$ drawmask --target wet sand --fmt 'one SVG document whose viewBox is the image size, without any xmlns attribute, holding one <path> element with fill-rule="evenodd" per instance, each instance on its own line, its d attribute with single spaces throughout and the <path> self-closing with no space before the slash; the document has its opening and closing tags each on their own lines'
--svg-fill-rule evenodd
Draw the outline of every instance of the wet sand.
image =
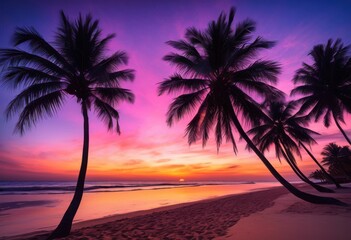
<svg viewBox="0 0 351 240">
<path fill-rule="evenodd" d="M 229 228 L 239 221 L 241 218 L 262 210 L 273 205 L 273 201 L 288 192 L 279 186 L 271 189 L 255 192 L 216 198 L 208 200 L 204 200 L 196 202 L 164 207 L 140 212 L 114 216 L 80 223 L 74 226 L 75 229 L 72 231 L 70 236 L 63 239 L 212 239 L 219 236 L 224 236 Z M 47 234 L 34 236 L 26 235 L 11 239 L 45 239 Z"/>
</svg>

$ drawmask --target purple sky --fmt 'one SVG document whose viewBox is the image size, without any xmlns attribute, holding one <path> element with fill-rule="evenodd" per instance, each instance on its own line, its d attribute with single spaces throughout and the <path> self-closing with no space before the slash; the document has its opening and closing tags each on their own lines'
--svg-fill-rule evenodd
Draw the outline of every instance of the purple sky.
<svg viewBox="0 0 351 240">
<path fill-rule="evenodd" d="M 244 150 L 245 144 L 240 142 L 238 156 L 233 155 L 230 144 L 225 144 L 217 155 L 215 146 L 211 140 L 203 150 L 200 143 L 187 147 L 187 140 L 183 138 L 186 121 L 181 121 L 169 129 L 165 122 L 165 115 L 172 96 L 157 96 L 157 84 L 176 70 L 161 60 L 163 56 L 172 50 L 164 42 L 182 38 L 187 27 L 194 26 L 203 30 L 210 21 L 216 19 L 222 11 L 228 12 L 231 6 L 237 7 L 236 22 L 249 18 L 257 22 L 257 34 L 269 40 L 277 40 L 277 46 L 262 53 L 262 58 L 279 61 L 283 66 L 278 87 L 288 94 L 293 86 L 291 80 L 295 70 L 301 66 L 302 61 L 309 61 L 307 54 L 315 44 L 324 43 L 330 38 L 341 38 L 345 44 L 351 44 L 350 16 L 351 1 L 182 1 L 17 1 L 0 1 L 0 48 L 11 48 L 11 36 L 17 26 L 34 26 L 47 40 L 52 41 L 59 21 L 59 11 L 63 10 L 71 19 L 75 19 L 79 13 L 85 14 L 90 13 L 99 20 L 104 35 L 116 32 L 117 36 L 109 47 L 111 51 L 122 50 L 126 51 L 130 58 L 128 67 L 136 70 L 136 81 L 123 85 L 135 92 L 136 98 L 135 104 L 121 104 L 119 109 L 122 132 L 121 136 L 106 131 L 106 127 L 91 114 L 91 140 L 88 179 L 97 180 L 121 179 L 126 180 L 175 180 L 182 178 L 193 180 L 271 180 L 270 175 L 258 158 Z M 16 92 L 1 85 L 0 94 L 0 180 L 49 180 L 74 179 L 79 167 L 82 142 L 82 118 L 79 107 L 74 101 L 69 100 L 56 117 L 38 122 L 37 126 L 29 131 L 22 137 L 12 134 L 16 118 L 6 123 L 3 113 L 7 104 L 15 96 Z M 309 125 L 312 129 L 324 135 L 317 138 L 319 144 L 311 148 L 318 158 L 322 147 L 329 142 L 335 142 L 341 145 L 347 144 L 333 125 L 328 130 L 318 123 Z M 267 155 L 286 177 L 290 177 L 291 173 L 284 163 L 280 165 L 271 150 Z M 306 173 L 317 168 L 305 157 L 301 164 Z M 351 136 L 351 116 L 347 115 L 345 128 Z"/>
</svg>

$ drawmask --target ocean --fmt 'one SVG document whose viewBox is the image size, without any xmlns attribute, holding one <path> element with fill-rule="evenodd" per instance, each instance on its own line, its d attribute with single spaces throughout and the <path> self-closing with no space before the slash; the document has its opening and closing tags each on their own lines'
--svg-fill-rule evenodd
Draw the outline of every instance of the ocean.
<svg viewBox="0 0 351 240">
<path fill-rule="evenodd" d="M 267 182 L 263 183 L 243 182 L 86 182 L 85 187 L 85 192 L 79 209 L 75 218 L 74 222 L 79 222 L 114 215 L 155 208 L 165 206 L 201 200 L 232 194 L 237 194 L 254 191 L 280 185 L 277 183 Z M 11 236 L 45 230 L 52 230 L 59 222 L 70 202 L 72 198 L 75 187 L 75 182 L 0 182 L 0 237 Z"/>
<path fill-rule="evenodd" d="M 249 184 L 254 184 L 254 182 L 156 182 L 145 181 L 141 182 L 86 182 L 84 192 L 115 192 L 128 191 L 147 190 L 164 189 L 182 187 L 188 187 L 208 185 L 226 185 Z M 74 192 L 76 183 L 74 182 L 0 182 L 0 195 L 11 195 L 34 194 L 61 194 Z"/>
</svg>

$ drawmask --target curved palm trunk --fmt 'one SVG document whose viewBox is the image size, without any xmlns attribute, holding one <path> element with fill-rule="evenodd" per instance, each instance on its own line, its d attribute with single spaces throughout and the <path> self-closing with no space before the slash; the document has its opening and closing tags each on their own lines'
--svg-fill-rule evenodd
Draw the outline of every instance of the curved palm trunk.
<svg viewBox="0 0 351 240">
<path fill-rule="evenodd" d="M 299 142 L 299 143 L 304 149 L 312 159 L 319 167 L 324 174 L 329 180 L 335 184 L 337 188 L 341 188 L 341 185 L 331 176 L 317 160 L 304 144 L 300 141 Z"/>
<path fill-rule="evenodd" d="M 298 168 L 297 164 L 288 156 L 287 151 L 288 151 L 285 145 L 281 143 L 281 144 L 283 148 L 284 149 L 283 154 L 286 159 L 286 160 L 290 166 L 296 174 L 300 179 L 314 188 L 318 191 L 320 192 L 333 193 L 334 191 L 332 190 L 316 184 L 310 180 L 309 180 L 307 176 L 304 175 L 302 171 Z"/>
<path fill-rule="evenodd" d="M 275 178 L 287 189 L 293 194 L 297 197 L 308 202 L 318 204 L 330 204 L 334 205 L 347 206 L 347 204 L 337 199 L 328 197 L 323 197 L 314 195 L 300 191 L 283 178 L 276 170 L 266 158 L 257 148 L 253 143 L 244 130 L 241 125 L 234 112 L 232 112 L 232 119 L 234 124 L 242 138 L 246 141 L 249 146 L 256 154 L 261 160 Z"/>
<path fill-rule="evenodd" d="M 289 159 L 287 155 L 283 152 L 283 155 L 286 161 L 290 167 L 299 178 L 306 183 L 308 183 L 308 180 L 307 180 L 305 175 L 302 174 L 297 170 L 296 165 L 292 164 L 291 160 Z"/>
<path fill-rule="evenodd" d="M 73 220 L 81 201 L 83 195 L 85 178 L 87 169 L 88 160 L 89 138 L 89 122 L 86 104 L 84 102 L 82 105 L 82 110 L 84 121 L 84 137 L 82 157 L 82 161 L 80 170 L 75 191 L 74 196 L 69 206 L 59 224 L 49 237 L 48 239 L 53 239 L 68 236 L 70 232 L 72 225 Z"/>
<path fill-rule="evenodd" d="M 351 145 L 351 141 L 346 134 L 340 125 L 334 113 L 333 112 L 333 117 L 336 124 L 339 129 L 343 135 L 345 139 L 346 139 L 349 144 L 350 145 Z"/>
<path fill-rule="evenodd" d="M 308 180 L 307 180 L 306 176 L 302 174 L 298 171 L 296 167 L 292 162 L 289 157 L 288 157 L 284 151 L 282 151 L 283 156 L 290 167 L 299 178 L 303 181 L 307 183 Z"/>
</svg>

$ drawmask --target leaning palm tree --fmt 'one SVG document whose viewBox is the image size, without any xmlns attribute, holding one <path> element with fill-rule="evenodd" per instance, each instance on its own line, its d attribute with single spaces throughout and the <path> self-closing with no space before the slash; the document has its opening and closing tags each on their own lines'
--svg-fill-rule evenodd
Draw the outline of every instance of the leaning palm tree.
<svg viewBox="0 0 351 240">
<path fill-rule="evenodd" d="M 246 133 L 253 136 L 252 141 L 256 144 L 260 151 L 264 153 L 266 151 L 272 146 L 274 146 L 276 155 L 280 162 L 283 157 L 291 168 L 300 179 L 313 187 L 317 190 L 323 192 L 334 192 L 327 188 L 320 186 L 309 180 L 299 168 L 293 153 L 301 157 L 299 146 L 304 143 L 310 145 L 317 142 L 310 136 L 317 133 L 311 130 L 301 126 L 307 119 L 293 113 L 296 107 L 294 102 L 290 102 L 286 104 L 282 101 L 278 101 L 276 102 L 271 102 L 267 107 L 267 116 L 264 120 L 263 124 L 254 127 Z"/>
<path fill-rule="evenodd" d="M 120 134 L 119 119 L 119 114 L 115 107 L 120 101 L 134 102 L 134 96 L 129 90 L 120 87 L 121 81 L 134 79 L 134 71 L 129 69 L 118 69 L 121 65 L 126 64 L 128 59 L 126 53 L 121 50 L 107 56 L 106 49 L 107 45 L 114 36 L 113 34 L 102 37 L 98 22 L 89 15 L 85 17 L 80 16 L 75 22 L 69 20 L 63 12 L 61 12 L 61 20 L 54 43 L 49 43 L 33 28 L 17 28 L 12 41 L 17 48 L 0 50 L 0 60 L 6 70 L 4 80 L 6 84 L 16 88 L 24 88 L 9 104 L 6 110 L 8 117 L 12 117 L 15 113 L 20 112 L 19 119 L 14 130 L 22 135 L 42 118 L 56 114 L 58 110 L 62 108 L 66 98 L 74 98 L 81 107 L 84 125 L 84 140 L 81 166 L 75 191 L 73 198 L 58 227 L 53 232 L 50 239 L 69 235 L 73 220 L 82 198 L 88 161 L 89 135 L 89 123 L 88 114 L 89 110 L 94 109 L 99 118 L 106 123 L 109 130 L 115 129 Z M 17 47 L 25 44 L 29 47 L 27 51 Z"/>
<path fill-rule="evenodd" d="M 298 197 L 310 202 L 317 203 L 343 204 L 337 199 L 321 197 L 305 193 L 297 189 L 282 177 L 252 142 L 241 125 L 239 118 L 243 117 L 248 124 L 258 124 L 264 116 L 257 99 L 264 99 L 268 97 L 277 98 L 281 97 L 282 93 L 270 84 L 276 82 L 280 67 L 276 62 L 265 60 L 254 60 L 261 50 L 270 48 L 275 44 L 258 37 L 253 40 L 252 33 L 255 29 L 255 22 L 248 20 L 238 23 L 236 29 L 231 29 L 235 13 L 235 9 L 231 8 L 228 20 L 226 14 L 222 13 L 216 21 L 211 21 L 204 32 L 195 28 L 187 28 L 184 40 L 171 41 L 167 43 L 180 52 L 167 54 L 164 59 L 177 67 L 179 71 L 159 84 L 159 94 L 177 92 L 181 94 L 172 101 L 167 114 L 167 122 L 169 126 L 189 113 L 196 112 L 186 129 L 189 145 L 201 138 L 204 147 L 209 139 L 210 131 L 214 128 L 216 141 L 218 150 L 224 138 L 232 144 L 234 152 L 237 152 L 236 142 L 234 137 L 233 128 L 237 130 L 239 134 L 259 157 L 272 174 L 291 192 Z"/>
<path fill-rule="evenodd" d="M 321 44 L 314 46 L 310 54 L 313 60 L 312 64 L 303 63 L 302 67 L 298 69 L 293 79 L 295 84 L 300 83 L 303 85 L 296 86 L 291 92 L 292 96 L 299 94 L 303 96 L 296 101 L 301 105 L 301 112 L 308 112 L 308 116 L 317 121 L 323 116 L 324 124 L 328 128 L 333 117 L 335 123 L 349 144 L 351 145 L 351 141 L 341 126 L 339 122 L 344 122 L 344 112 L 351 113 L 351 59 L 348 53 L 350 46 L 344 46 L 339 38 L 334 42 L 330 38 L 325 46 Z"/>
</svg>

